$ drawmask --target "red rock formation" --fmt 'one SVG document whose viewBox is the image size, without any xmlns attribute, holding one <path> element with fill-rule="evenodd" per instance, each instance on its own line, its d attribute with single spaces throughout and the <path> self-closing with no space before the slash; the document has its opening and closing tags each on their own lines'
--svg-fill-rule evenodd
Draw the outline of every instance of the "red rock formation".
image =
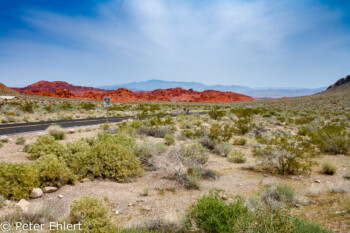
<svg viewBox="0 0 350 233">
<path fill-rule="evenodd" d="M 52 82 L 40 81 L 19 91 L 28 94 L 48 96 L 68 98 L 76 98 L 96 100 L 102 100 L 104 95 L 111 97 L 111 101 L 118 102 L 134 102 L 149 101 L 168 102 L 172 101 L 185 102 L 227 102 L 240 101 L 253 100 L 252 97 L 231 92 L 222 92 L 214 90 L 208 90 L 201 92 L 194 91 L 193 89 L 186 90 L 181 88 L 159 89 L 153 91 L 145 92 L 138 91 L 137 93 L 124 88 L 120 88 L 116 90 L 108 91 L 101 89 L 86 87 L 76 86 L 63 82 Z M 61 87 L 63 86 L 68 88 L 57 88 L 57 86 Z M 82 93 L 84 89 L 89 90 Z"/>
<path fill-rule="evenodd" d="M 40 90 L 47 91 L 54 93 L 56 92 L 56 89 L 66 89 L 68 90 L 76 96 L 82 96 L 86 92 L 92 91 L 96 93 L 105 93 L 109 90 L 100 89 L 98 88 L 79 86 L 75 86 L 66 82 L 58 81 L 51 82 L 47 81 L 40 81 L 23 88 L 14 88 L 14 90 L 25 91 L 36 91 Z"/>
</svg>

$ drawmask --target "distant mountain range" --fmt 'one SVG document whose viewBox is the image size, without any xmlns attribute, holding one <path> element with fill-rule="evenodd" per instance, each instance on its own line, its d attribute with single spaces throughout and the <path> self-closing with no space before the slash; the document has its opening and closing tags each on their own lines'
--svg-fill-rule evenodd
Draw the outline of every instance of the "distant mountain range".
<svg viewBox="0 0 350 233">
<path fill-rule="evenodd" d="M 251 88 L 246 86 L 232 85 L 227 86 L 225 85 L 206 85 L 201 83 L 195 82 L 186 82 L 166 81 L 153 79 L 147 81 L 137 82 L 133 82 L 126 84 L 118 84 L 114 85 L 102 86 L 100 88 L 111 90 L 114 90 L 120 88 L 125 88 L 134 91 L 151 91 L 157 89 L 164 89 L 180 87 L 186 89 L 192 89 L 196 91 L 214 90 L 223 91 L 230 91 L 254 97 L 255 98 L 260 98 L 267 97 L 271 98 L 290 97 L 310 95 L 326 90 L 326 87 L 314 88 Z"/>
</svg>

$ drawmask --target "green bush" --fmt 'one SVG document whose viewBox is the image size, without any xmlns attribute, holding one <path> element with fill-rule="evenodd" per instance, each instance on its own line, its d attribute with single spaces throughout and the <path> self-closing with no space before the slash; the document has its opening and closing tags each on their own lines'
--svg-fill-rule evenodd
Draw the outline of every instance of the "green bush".
<svg viewBox="0 0 350 233">
<path fill-rule="evenodd" d="M 96 105 L 90 102 L 83 102 L 79 104 L 79 108 L 85 110 L 92 110 L 96 108 Z"/>
<path fill-rule="evenodd" d="M 289 204 L 293 203 L 296 195 L 294 190 L 290 187 L 285 185 L 279 184 L 277 185 L 271 185 L 265 188 L 261 194 L 261 199 L 267 204 L 275 204 L 276 202 Z"/>
<path fill-rule="evenodd" d="M 119 144 L 128 149 L 128 150 L 132 150 L 134 148 L 135 144 L 135 138 L 134 138 L 129 135 L 125 133 L 120 133 L 112 135 L 111 134 L 103 133 L 99 133 L 98 136 L 98 140 L 104 142 L 109 142 L 113 144 Z"/>
<path fill-rule="evenodd" d="M 224 116 L 226 115 L 226 112 L 222 110 L 219 110 L 219 107 L 215 106 L 208 112 L 208 114 L 211 118 L 215 120 L 219 120 Z"/>
<path fill-rule="evenodd" d="M 235 132 L 240 135 L 244 135 L 250 131 L 253 126 L 252 119 L 251 117 L 242 117 L 235 121 Z"/>
<path fill-rule="evenodd" d="M 314 143 L 318 144 L 319 148 L 320 148 L 321 152 L 325 153 L 336 154 L 346 154 L 349 152 L 350 148 L 350 137 L 344 126 L 336 124 L 328 124 L 318 129 L 312 136 Z"/>
<path fill-rule="evenodd" d="M 174 144 L 175 142 L 174 136 L 173 138 L 171 135 L 167 135 L 164 137 L 165 143 L 165 144 L 169 146 L 170 145 Z"/>
<path fill-rule="evenodd" d="M 228 154 L 232 151 L 233 147 L 229 142 L 223 142 L 219 144 L 214 148 L 214 153 L 218 154 L 219 155 L 223 155 L 221 156 L 227 157 Z"/>
<path fill-rule="evenodd" d="M 24 145 L 26 141 L 26 139 L 22 137 L 20 137 L 16 139 L 16 144 L 19 145 Z"/>
<path fill-rule="evenodd" d="M 65 132 L 62 128 L 61 126 L 57 125 L 52 125 L 47 128 L 47 130 L 48 134 L 53 137 L 57 140 L 63 140 L 65 137 Z"/>
<path fill-rule="evenodd" d="M 233 142 L 234 145 L 246 145 L 247 141 L 247 139 L 242 137 L 240 138 L 236 138 Z"/>
<path fill-rule="evenodd" d="M 65 184 L 70 183 L 74 183 L 75 181 L 75 177 L 71 171 L 66 165 L 66 164 L 62 157 L 58 158 L 54 155 L 45 155 L 36 160 L 34 165 L 37 169 L 39 178 L 42 186 L 54 186 L 59 187 Z"/>
<path fill-rule="evenodd" d="M 54 137 L 50 136 L 40 136 L 42 137 L 38 137 L 37 141 L 31 145 L 27 151 L 30 155 L 31 160 L 32 159 L 36 159 L 42 156 L 51 154 L 55 155 L 59 157 L 65 155 L 66 151 L 64 147 L 60 142 L 56 141 Z"/>
<path fill-rule="evenodd" d="M 0 194 L 8 199 L 15 200 L 19 200 L 23 198 L 28 198 L 30 195 L 33 188 L 38 187 L 40 183 L 39 180 L 36 169 L 32 165 L 28 164 L 24 164 L 22 163 L 18 164 L 6 163 L 2 162 L 0 165 Z"/>
<path fill-rule="evenodd" d="M 74 224 L 81 223 L 81 232 L 88 233 L 98 233 L 102 232 L 111 233 L 116 231 L 115 227 L 112 222 L 111 216 L 108 209 L 104 203 L 96 197 L 90 196 L 85 196 L 78 200 L 74 200 L 72 204 L 71 203 L 71 208 L 69 218 L 70 222 Z"/>
<path fill-rule="evenodd" d="M 135 156 L 137 156 L 141 161 L 142 162 L 148 164 L 148 159 L 153 158 L 151 157 L 159 155 L 163 153 L 167 150 L 167 147 L 162 143 L 154 143 L 150 141 L 146 140 L 141 144 L 136 144 L 133 150 Z"/>
<path fill-rule="evenodd" d="M 230 203 L 227 203 L 220 198 L 218 191 L 211 190 L 210 195 L 205 195 L 199 198 L 195 204 L 191 205 L 190 209 L 186 216 L 184 221 L 185 227 L 189 229 L 194 225 L 194 226 L 202 231 L 207 232 L 244 232 L 247 227 L 248 226 L 244 226 L 244 223 L 252 219 L 252 214 L 249 212 L 248 207 L 246 207 L 242 198 L 237 197 L 235 201 Z"/>
<path fill-rule="evenodd" d="M 323 162 L 322 168 L 324 173 L 328 175 L 334 175 L 336 172 L 337 168 L 334 164 L 329 161 L 328 161 L 324 163 Z"/>
<path fill-rule="evenodd" d="M 233 151 L 229 154 L 228 159 L 229 161 L 235 163 L 244 163 L 246 162 L 245 153 L 240 151 Z"/>
<path fill-rule="evenodd" d="M 0 143 L 0 148 L 4 147 L 3 146 L 3 143 L 1 141 Z"/>
<path fill-rule="evenodd" d="M 34 104 L 30 102 L 25 102 L 22 106 L 21 104 L 22 111 L 30 113 L 33 113 L 34 111 Z"/>
<path fill-rule="evenodd" d="M 309 144 L 305 142 L 303 138 L 299 136 L 286 135 L 282 135 L 278 134 L 272 138 L 264 140 L 264 144 L 265 143 L 269 145 L 262 148 L 257 148 L 253 149 L 253 153 L 262 163 L 271 167 L 277 169 L 279 174 L 293 174 L 297 173 L 301 171 L 310 171 L 312 166 L 316 163 L 311 159 L 315 156 L 314 149 Z"/>
<path fill-rule="evenodd" d="M 188 167 L 196 167 L 202 165 L 204 165 L 208 160 L 208 155 L 202 145 L 198 143 L 194 143 L 196 144 L 192 144 L 186 145 L 181 147 L 180 154 L 183 164 L 184 164 Z"/>
<path fill-rule="evenodd" d="M 67 143 L 66 148 L 67 146 L 67 153 L 62 157 L 71 171 L 76 175 L 81 176 L 84 174 L 84 159 L 86 155 L 90 148 L 90 145 L 84 140 L 77 140 L 79 141 L 74 141 L 71 143 Z"/>
<path fill-rule="evenodd" d="M 93 146 L 86 154 L 84 158 L 84 166 L 85 174 L 90 174 L 96 177 L 111 178 L 115 179 L 119 181 L 123 181 L 124 179 L 132 176 L 139 175 L 143 173 L 140 160 L 136 157 L 127 149 L 120 144 L 116 144 L 110 141 L 102 141 Z"/>
</svg>

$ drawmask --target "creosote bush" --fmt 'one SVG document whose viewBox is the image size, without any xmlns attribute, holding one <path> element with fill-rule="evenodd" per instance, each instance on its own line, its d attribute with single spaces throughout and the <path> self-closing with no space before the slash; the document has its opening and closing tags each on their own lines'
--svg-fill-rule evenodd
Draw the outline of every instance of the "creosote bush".
<svg viewBox="0 0 350 233">
<path fill-rule="evenodd" d="M 67 167 L 65 162 L 62 157 L 58 157 L 54 155 L 44 155 L 35 161 L 35 165 L 34 165 L 37 170 L 38 174 L 41 184 L 41 186 L 45 187 L 46 186 L 54 186 L 59 187 L 65 184 L 70 183 L 74 183 L 76 179 L 71 170 Z"/>
<path fill-rule="evenodd" d="M 245 153 L 241 151 L 231 151 L 233 152 L 229 153 L 228 158 L 229 161 L 235 163 L 244 163 L 246 162 Z"/>
<path fill-rule="evenodd" d="M 40 136 L 35 143 L 31 144 L 27 152 L 30 156 L 31 159 L 37 159 L 42 156 L 52 154 L 57 156 L 58 157 L 63 156 L 66 152 L 65 148 L 64 147 L 60 142 L 56 141 L 54 137 L 50 136 Z"/>
<path fill-rule="evenodd" d="M 85 196 L 80 199 L 72 202 L 69 218 L 70 222 L 74 224 L 81 222 L 82 232 L 92 233 L 103 232 L 109 233 L 116 232 L 116 228 L 112 222 L 111 216 L 107 207 L 102 201 L 95 197 L 91 196 Z"/>
<path fill-rule="evenodd" d="M 294 190 L 290 187 L 285 185 L 279 184 L 277 185 L 271 185 L 265 188 L 261 194 L 261 198 L 266 204 L 270 205 L 274 208 L 278 208 L 282 206 L 280 205 L 287 204 L 292 204 L 294 201 L 296 194 Z"/>
<path fill-rule="evenodd" d="M 243 145 L 241 146 L 246 145 L 247 141 L 247 139 L 243 137 L 239 137 L 241 138 L 236 138 L 233 142 L 234 145 Z"/>
<path fill-rule="evenodd" d="M 24 145 L 26 141 L 26 139 L 22 137 L 18 137 L 20 138 L 17 138 L 15 143 L 18 145 Z"/>
<path fill-rule="evenodd" d="M 0 165 L 0 194 L 8 199 L 15 200 L 19 200 L 23 198 L 28 198 L 33 188 L 38 187 L 40 183 L 37 173 L 36 169 L 30 164 L 26 164 L 22 163 L 18 164 L 7 163 L 1 162 Z"/>
<path fill-rule="evenodd" d="M 229 142 L 223 142 L 219 144 L 214 148 L 214 153 L 215 153 L 222 156 L 227 157 L 228 154 L 232 151 L 233 147 Z"/>
<path fill-rule="evenodd" d="M 174 137 L 170 135 L 166 135 L 164 138 L 165 142 L 165 144 L 169 146 L 175 143 L 175 138 Z"/>
<path fill-rule="evenodd" d="M 92 175 L 95 177 L 112 178 L 121 181 L 129 177 L 139 175 L 143 173 L 140 160 L 130 152 L 130 151 L 120 144 L 116 144 L 109 141 L 101 141 L 92 147 L 86 154 L 83 158 L 84 160 L 84 173 L 87 175 Z"/>
</svg>

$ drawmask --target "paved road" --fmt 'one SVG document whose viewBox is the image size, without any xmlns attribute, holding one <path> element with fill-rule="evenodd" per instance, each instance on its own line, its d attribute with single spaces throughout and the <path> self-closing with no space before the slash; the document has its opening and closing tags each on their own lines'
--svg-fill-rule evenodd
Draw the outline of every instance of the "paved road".
<svg viewBox="0 0 350 233">
<path fill-rule="evenodd" d="M 106 118 L 92 118 L 88 119 L 81 119 L 67 120 L 55 121 L 35 122 L 29 123 L 7 124 L 0 124 L 0 135 L 7 135 L 37 131 L 45 130 L 49 126 L 53 124 L 57 124 L 64 128 L 82 126 L 101 124 L 106 123 Z M 135 116 L 127 116 L 125 117 L 110 117 L 108 122 L 119 122 L 125 119 L 135 118 Z M 171 117 L 175 117 L 181 114 L 166 114 Z M 202 115 L 206 112 L 200 112 L 196 113 L 189 113 L 192 115 L 198 114 Z"/>
</svg>

